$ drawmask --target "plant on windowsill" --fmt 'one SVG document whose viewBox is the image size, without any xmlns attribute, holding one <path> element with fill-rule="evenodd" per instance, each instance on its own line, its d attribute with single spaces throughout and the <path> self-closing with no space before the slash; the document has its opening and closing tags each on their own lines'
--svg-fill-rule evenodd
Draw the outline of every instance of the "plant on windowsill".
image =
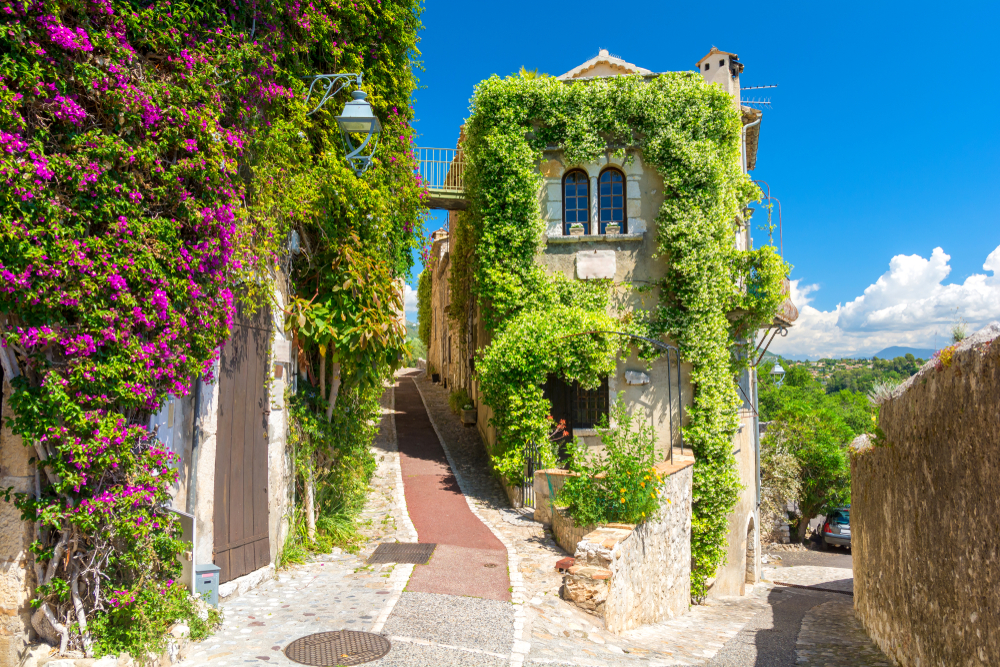
<svg viewBox="0 0 1000 667">
<path fill-rule="evenodd" d="M 571 236 L 581 236 L 585 234 L 585 229 L 582 223 L 574 223 L 570 225 L 569 232 Z"/>
<path fill-rule="evenodd" d="M 621 227 L 620 223 L 615 222 L 613 223 L 608 223 L 605 227 L 605 234 L 610 235 L 617 235 L 621 233 Z"/>
</svg>

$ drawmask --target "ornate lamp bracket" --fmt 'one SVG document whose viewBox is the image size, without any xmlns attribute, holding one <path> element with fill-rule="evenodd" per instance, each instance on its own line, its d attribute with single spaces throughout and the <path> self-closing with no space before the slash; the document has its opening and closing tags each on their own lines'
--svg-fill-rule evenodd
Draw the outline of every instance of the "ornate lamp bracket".
<svg viewBox="0 0 1000 667">
<path fill-rule="evenodd" d="M 306 98 L 307 106 L 315 91 L 319 99 L 315 107 L 306 114 L 311 115 L 320 109 L 330 98 L 334 97 L 353 81 L 359 88 L 362 83 L 363 73 L 343 73 L 341 74 L 322 74 L 309 77 L 305 77 L 307 81 L 311 79 L 311 83 Z"/>
<path fill-rule="evenodd" d="M 764 333 L 754 352 L 760 352 L 760 353 L 753 365 L 755 368 L 759 365 L 773 340 L 779 333 L 783 337 L 787 336 L 789 327 L 776 321 L 771 326 L 764 330 Z"/>
</svg>

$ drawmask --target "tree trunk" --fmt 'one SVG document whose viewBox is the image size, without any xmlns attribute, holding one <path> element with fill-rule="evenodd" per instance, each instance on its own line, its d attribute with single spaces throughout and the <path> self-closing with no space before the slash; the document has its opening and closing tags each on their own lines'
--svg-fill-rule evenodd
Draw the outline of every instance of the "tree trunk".
<svg viewBox="0 0 1000 667">
<path fill-rule="evenodd" d="M 321 354 L 320 364 L 319 383 L 321 400 L 326 398 L 326 356 Z"/>
<path fill-rule="evenodd" d="M 316 537 L 315 493 L 314 480 L 312 466 L 311 460 L 305 478 L 306 493 L 305 504 L 307 528 L 307 534 L 310 541 L 314 542 Z"/>
<path fill-rule="evenodd" d="M 341 382 L 340 371 L 341 367 L 339 361 L 332 364 L 331 373 L 332 377 L 331 382 L 330 397 L 328 403 L 326 414 L 327 421 L 330 422 L 332 418 L 332 414 L 339 394 L 339 390 Z"/>
<path fill-rule="evenodd" d="M 803 514 L 798 525 L 797 530 L 798 543 L 803 543 L 806 537 L 806 532 L 808 528 L 809 523 L 815 515 L 807 516 Z"/>
</svg>

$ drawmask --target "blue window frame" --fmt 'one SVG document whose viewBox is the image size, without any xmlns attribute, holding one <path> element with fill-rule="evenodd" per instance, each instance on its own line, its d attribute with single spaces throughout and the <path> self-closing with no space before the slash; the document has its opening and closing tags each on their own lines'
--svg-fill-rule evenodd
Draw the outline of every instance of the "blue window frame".
<svg viewBox="0 0 1000 667">
<path fill-rule="evenodd" d="M 572 170 L 565 175 L 563 183 L 563 201 L 564 207 L 563 212 L 564 234 L 569 235 L 571 225 L 578 222 L 584 225 L 584 234 L 590 234 L 589 204 L 589 180 L 586 173 L 581 170 Z"/>
<path fill-rule="evenodd" d="M 627 233 L 627 223 L 625 215 L 624 175 L 616 169 L 608 169 L 601 173 L 599 180 L 599 233 L 604 235 L 608 223 L 617 222 L 621 227 L 621 233 Z"/>
</svg>

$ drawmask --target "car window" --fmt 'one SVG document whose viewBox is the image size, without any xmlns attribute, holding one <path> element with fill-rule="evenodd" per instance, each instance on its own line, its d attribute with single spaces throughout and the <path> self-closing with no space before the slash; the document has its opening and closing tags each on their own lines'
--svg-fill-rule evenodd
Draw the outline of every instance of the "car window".
<svg viewBox="0 0 1000 667">
<path fill-rule="evenodd" d="M 830 523 L 849 524 L 849 513 L 842 511 L 836 511 L 831 514 Z"/>
</svg>

